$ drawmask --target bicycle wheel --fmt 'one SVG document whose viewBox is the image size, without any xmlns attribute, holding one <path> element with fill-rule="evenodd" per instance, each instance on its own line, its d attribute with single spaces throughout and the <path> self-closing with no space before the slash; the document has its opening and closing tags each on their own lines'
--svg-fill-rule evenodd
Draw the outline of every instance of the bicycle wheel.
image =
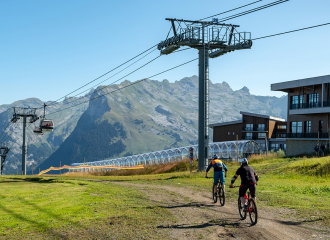
<svg viewBox="0 0 330 240">
<path fill-rule="evenodd" d="M 223 187 L 223 185 L 218 184 L 221 186 L 218 186 L 219 198 L 220 205 L 223 206 L 225 205 L 225 193 Z"/>
<path fill-rule="evenodd" d="M 255 225 L 257 223 L 258 217 L 257 207 L 255 202 L 254 199 L 250 198 L 248 202 L 248 209 L 250 218 L 252 225 Z"/>
<path fill-rule="evenodd" d="M 244 207 L 242 203 L 241 202 L 240 197 L 238 197 L 238 208 L 240 216 L 242 220 L 246 219 L 246 215 L 247 213 L 243 211 L 244 209 Z"/>
<path fill-rule="evenodd" d="M 218 202 L 217 201 L 217 195 L 214 191 L 214 186 L 212 186 L 212 195 L 214 203 Z"/>
</svg>

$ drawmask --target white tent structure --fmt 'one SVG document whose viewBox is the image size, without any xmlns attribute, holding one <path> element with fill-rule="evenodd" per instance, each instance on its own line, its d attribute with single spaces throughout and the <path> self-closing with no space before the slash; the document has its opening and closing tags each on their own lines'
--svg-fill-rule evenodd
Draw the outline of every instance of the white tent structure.
<svg viewBox="0 0 330 240">
<path fill-rule="evenodd" d="M 189 150 L 192 146 L 194 155 L 194 160 L 198 159 L 198 145 L 189 146 L 159 151 L 135 155 L 132 156 L 113 159 L 107 159 L 99 161 L 90 162 L 86 162 L 85 165 L 96 166 L 104 166 L 108 165 L 123 166 L 130 166 L 156 164 L 166 163 L 171 162 L 178 161 L 189 158 Z M 237 158 L 237 150 L 238 152 L 238 158 L 247 157 L 252 154 L 260 154 L 260 149 L 258 145 L 255 141 L 251 140 L 243 140 L 238 142 L 234 141 L 224 142 L 219 142 L 209 143 L 208 159 L 211 159 L 213 155 L 217 155 L 221 159 L 232 161 L 235 161 Z M 83 165 L 83 163 L 75 163 L 70 166 L 78 166 Z M 70 169 L 70 171 L 80 171 L 80 169 Z"/>
</svg>

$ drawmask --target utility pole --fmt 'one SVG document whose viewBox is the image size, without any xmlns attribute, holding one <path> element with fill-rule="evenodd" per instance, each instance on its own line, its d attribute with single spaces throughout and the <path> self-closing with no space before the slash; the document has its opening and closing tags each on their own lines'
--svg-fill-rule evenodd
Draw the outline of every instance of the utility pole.
<svg viewBox="0 0 330 240">
<path fill-rule="evenodd" d="M 6 157 L 6 156 L 8 153 L 10 149 L 8 148 L 8 144 L 6 143 L 0 143 L 0 149 L 1 165 L 0 174 L 3 175 L 3 168 Z"/>
<path fill-rule="evenodd" d="M 209 58 L 214 58 L 235 50 L 250 49 L 252 46 L 251 34 L 246 32 L 240 33 L 235 29 L 240 26 L 236 25 L 219 23 L 217 18 L 213 18 L 212 21 L 195 21 L 171 18 L 164 19 L 170 21 L 174 36 L 166 39 L 158 44 L 158 48 L 162 54 L 168 55 L 183 46 L 187 46 L 199 50 L 199 95 L 198 106 L 199 110 L 198 123 L 198 171 L 204 171 L 208 163 L 208 154 L 209 134 L 208 135 L 209 122 Z"/>
<path fill-rule="evenodd" d="M 28 116 L 29 118 L 29 123 L 32 123 L 39 119 L 36 113 L 37 108 L 28 108 L 14 107 L 14 112 L 13 117 L 11 120 L 11 122 L 15 123 L 21 118 L 23 118 L 23 136 L 22 155 L 22 175 L 26 175 L 26 157 L 27 153 L 26 144 L 26 124 Z"/>
</svg>

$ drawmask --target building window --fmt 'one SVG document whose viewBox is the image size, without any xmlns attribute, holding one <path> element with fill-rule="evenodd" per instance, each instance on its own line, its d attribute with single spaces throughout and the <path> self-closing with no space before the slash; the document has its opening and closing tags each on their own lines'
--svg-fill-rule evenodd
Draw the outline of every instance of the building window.
<svg viewBox="0 0 330 240">
<path fill-rule="evenodd" d="M 290 123 L 291 127 L 290 128 L 292 133 L 302 133 L 302 122 L 292 122 Z"/>
<path fill-rule="evenodd" d="M 264 151 L 267 149 L 265 149 L 265 145 L 266 144 L 263 143 L 259 144 L 260 149 Z"/>
<path fill-rule="evenodd" d="M 311 133 L 311 121 L 305 121 L 305 132 L 307 133 Z"/>
<path fill-rule="evenodd" d="M 233 135 L 235 135 L 235 132 L 233 132 Z"/>
<path fill-rule="evenodd" d="M 246 133 L 246 135 L 245 139 L 252 139 L 252 133 Z"/>
<path fill-rule="evenodd" d="M 258 131 L 265 131 L 265 124 L 258 124 Z"/>
<path fill-rule="evenodd" d="M 317 93 L 313 94 L 308 94 L 308 102 L 311 103 L 317 103 L 319 100 L 319 94 Z"/>
<path fill-rule="evenodd" d="M 280 129 L 286 129 L 286 125 L 278 125 L 277 128 Z"/>
<path fill-rule="evenodd" d="M 272 143 L 271 146 L 271 150 L 277 151 L 278 150 L 281 148 L 280 144 L 276 143 Z"/>
<path fill-rule="evenodd" d="M 322 132 L 323 128 L 323 121 L 319 121 L 319 132 Z"/>
<path fill-rule="evenodd" d="M 253 124 L 246 124 L 246 126 L 245 130 L 248 131 L 253 131 Z"/>
<path fill-rule="evenodd" d="M 228 135 L 230 135 L 230 132 L 228 132 Z"/>
<path fill-rule="evenodd" d="M 283 144 L 283 150 L 286 151 L 286 144 Z"/>
<path fill-rule="evenodd" d="M 258 138 L 265 138 L 265 133 L 258 133 Z"/>
<path fill-rule="evenodd" d="M 291 109 L 295 109 L 303 107 L 302 106 L 303 101 L 304 103 L 304 95 L 297 95 L 295 96 L 291 96 L 291 102 L 290 100 L 291 105 Z"/>
<path fill-rule="evenodd" d="M 298 104 L 298 96 L 291 96 L 291 104 Z"/>
</svg>

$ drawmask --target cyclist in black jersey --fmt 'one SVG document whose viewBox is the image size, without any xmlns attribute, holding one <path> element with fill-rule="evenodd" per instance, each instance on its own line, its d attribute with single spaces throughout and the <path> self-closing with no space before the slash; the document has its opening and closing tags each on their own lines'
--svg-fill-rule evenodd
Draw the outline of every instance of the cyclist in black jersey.
<svg viewBox="0 0 330 240">
<path fill-rule="evenodd" d="M 245 157 L 244 159 L 240 159 L 239 162 L 241 167 L 237 170 L 233 178 L 232 177 L 230 188 L 231 188 L 235 187 L 233 185 L 238 176 L 242 177 L 241 178 L 241 185 L 239 191 L 239 196 L 241 200 L 242 203 L 244 203 L 244 209 L 246 212 L 247 206 L 247 199 L 245 199 L 245 195 L 247 190 L 249 189 L 252 197 L 256 202 L 256 186 L 258 179 L 259 181 L 259 177 L 255 172 L 255 171 L 252 167 L 248 166 L 248 161 Z"/>
</svg>

